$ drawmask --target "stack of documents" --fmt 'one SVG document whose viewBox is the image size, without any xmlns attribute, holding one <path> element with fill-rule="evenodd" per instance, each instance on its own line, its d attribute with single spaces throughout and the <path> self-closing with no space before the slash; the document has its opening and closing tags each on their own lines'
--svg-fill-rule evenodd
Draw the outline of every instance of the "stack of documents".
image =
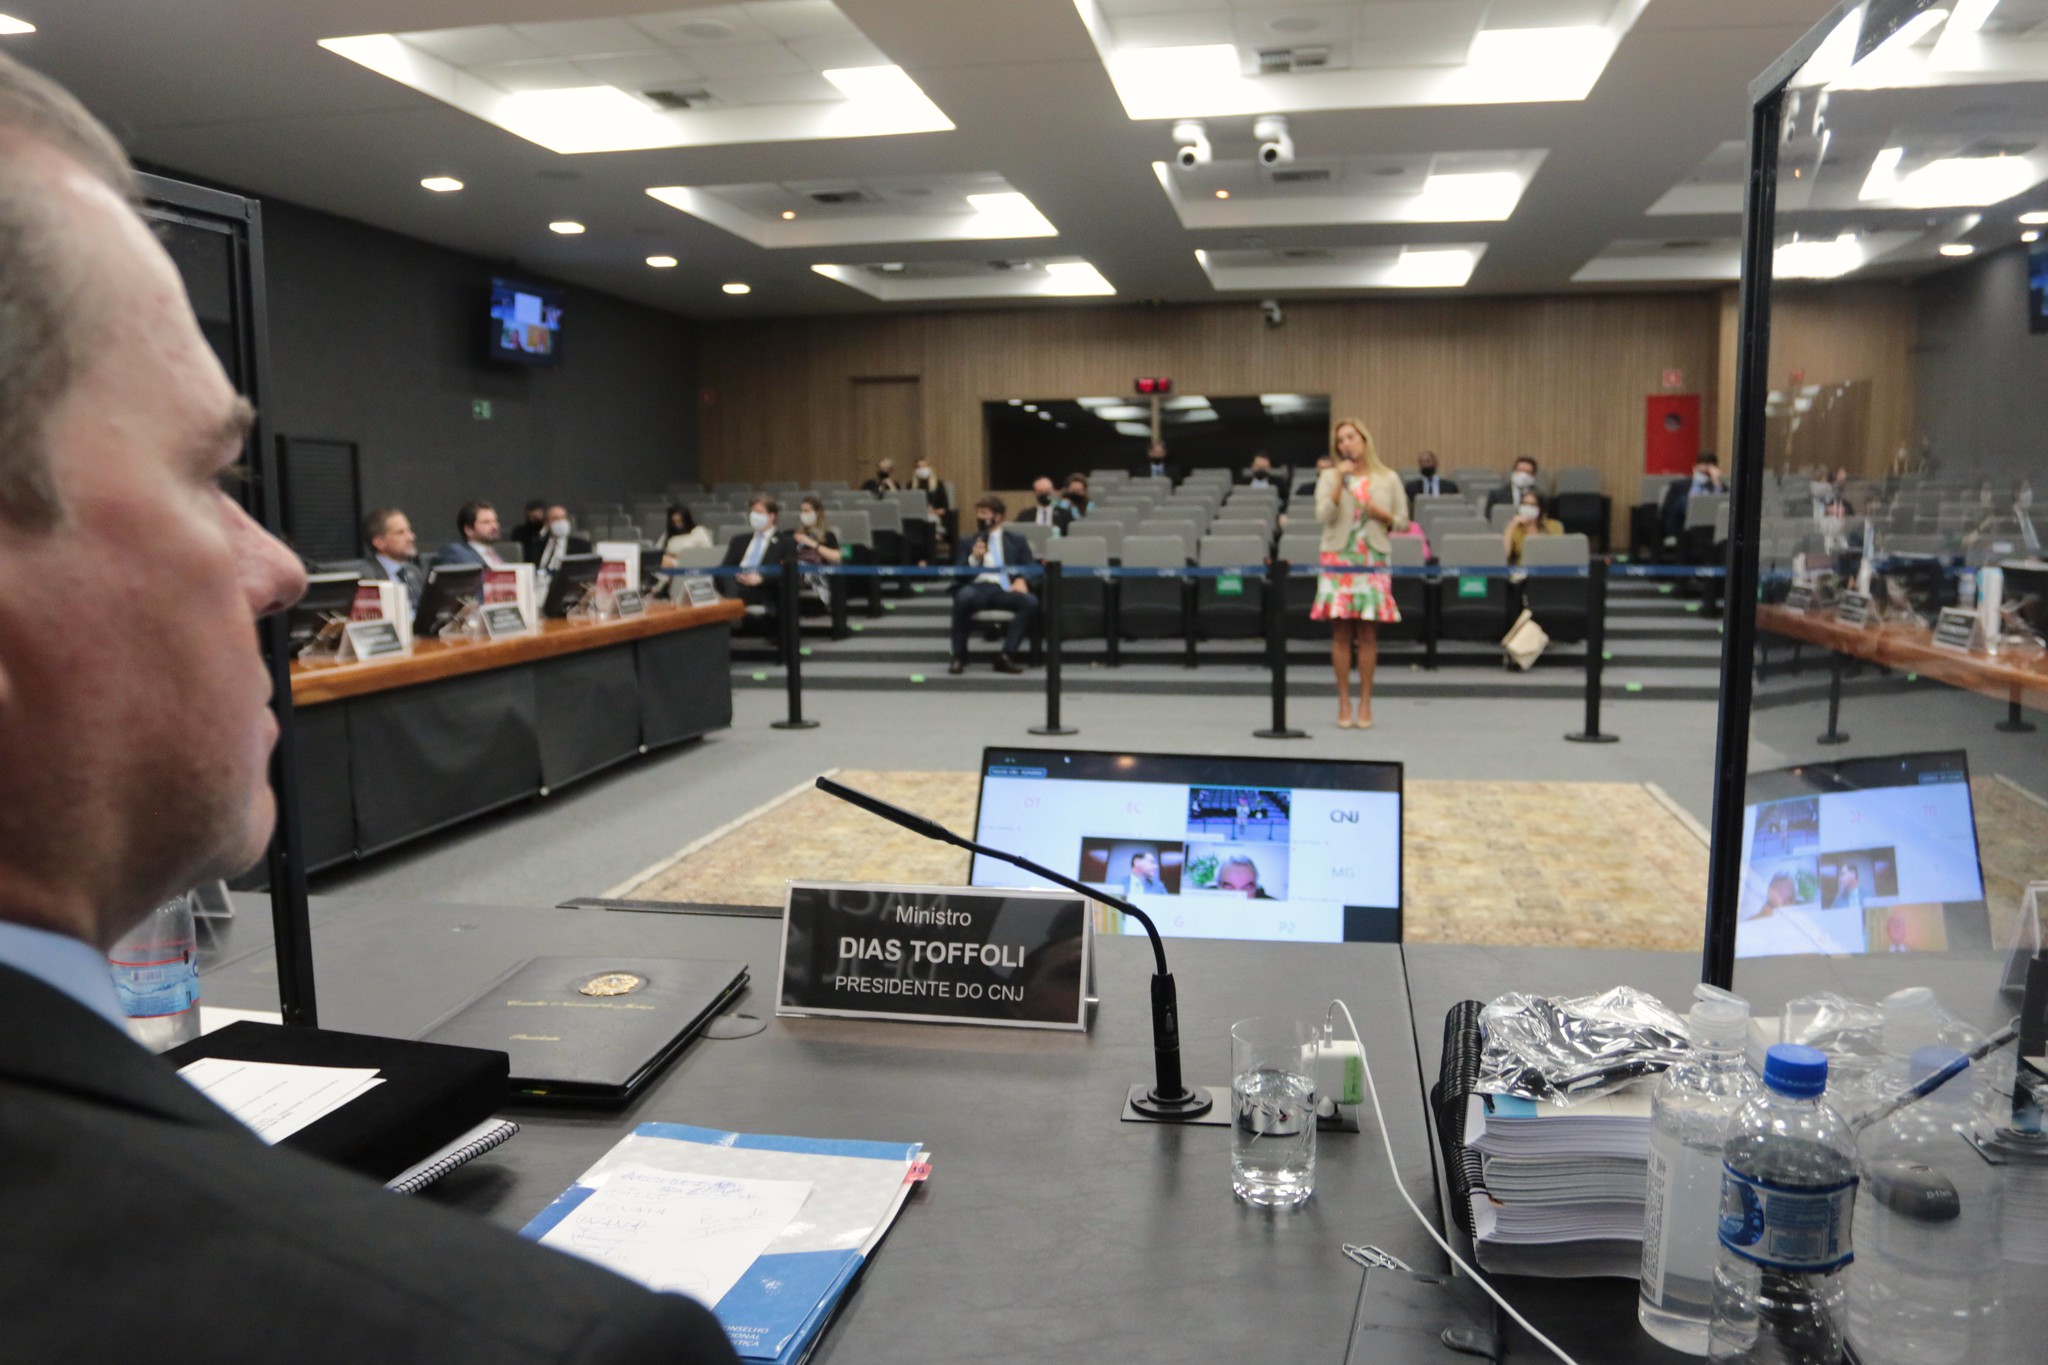
<svg viewBox="0 0 2048 1365">
<path fill-rule="evenodd" d="M 1635 1275 L 1639 1269 L 1650 1133 L 1650 1098 L 1655 1079 L 1644 1079 L 1608 1096 L 1564 1105 L 1475 1092 L 1467 1097 L 1464 1138 L 1468 1152 L 1477 1156 L 1480 1176 L 1470 1192 L 1476 1255 L 1483 1268 L 1511 1273 L 1554 1276 Z"/>
<path fill-rule="evenodd" d="M 802 1359 L 916 1185 L 929 1173 L 929 1158 L 920 1145 L 833 1141 L 724 1132 L 672 1124 L 642 1123 L 522 1230 L 522 1235 L 612 1269 L 657 1290 L 687 1294 L 713 1308 L 742 1359 L 788 1365 Z"/>
</svg>

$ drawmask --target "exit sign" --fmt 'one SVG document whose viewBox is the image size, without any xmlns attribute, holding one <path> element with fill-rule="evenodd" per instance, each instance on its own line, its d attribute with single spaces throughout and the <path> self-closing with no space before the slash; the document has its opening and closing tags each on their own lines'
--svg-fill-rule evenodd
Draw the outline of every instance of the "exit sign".
<svg viewBox="0 0 2048 1365">
<path fill-rule="evenodd" d="M 1146 396 L 1170 394 L 1174 388 L 1172 378 L 1158 377 L 1140 377 L 1134 381 L 1137 394 Z"/>
<path fill-rule="evenodd" d="M 492 403 L 489 399 L 472 399 L 472 413 L 473 419 L 481 421 L 491 419 L 493 415 Z"/>
</svg>

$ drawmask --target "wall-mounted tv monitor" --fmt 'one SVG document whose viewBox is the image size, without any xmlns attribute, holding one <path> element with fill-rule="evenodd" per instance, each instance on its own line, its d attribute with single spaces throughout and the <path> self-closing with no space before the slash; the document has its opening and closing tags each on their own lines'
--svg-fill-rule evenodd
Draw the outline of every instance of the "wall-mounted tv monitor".
<svg viewBox="0 0 2048 1365">
<path fill-rule="evenodd" d="M 1402 898 L 1402 764 L 1396 763 L 990 748 L 984 750 L 975 838 L 984 845 L 1020 855 L 1135 904 L 1149 914 L 1165 936 L 1310 942 L 1399 941 Z M 969 878 L 973 886 L 1035 887 L 1052 885 L 1005 862 L 976 855 Z"/>
<path fill-rule="evenodd" d="M 1808 765 L 1749 775 L 1743 841 L 1743 882 L 1737 920 L 1736 956 L 1897 954 L 1990 948 L 1989 920 L 1965 752 L 1941 751 Z"/>
<path fill-rule="evenodd" d="M 495 361 L 536 366 L 552 366 L 561 363 L 563 306 L 561 290 L 494 276 L 491 283 L 489 353 Z"/>
<path fill-rule="evenodd" d="M 2028 253 L 2028 314 L 2030 331 L 2036 334 L 2048 333 L 2048 246 L 2036 246 Z"/>
</svg>

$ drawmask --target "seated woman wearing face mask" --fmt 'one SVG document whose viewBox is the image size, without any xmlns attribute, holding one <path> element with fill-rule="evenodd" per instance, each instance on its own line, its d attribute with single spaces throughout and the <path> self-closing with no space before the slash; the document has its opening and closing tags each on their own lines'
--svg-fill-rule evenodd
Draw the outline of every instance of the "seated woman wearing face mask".
<svg viewBox="0 0 2048 1365">
<path fill-rule="evenodd" d="M 807 495 L 800 501 L 799 526 L 793 533 L 799 563 L 807 565 L 824 564 L 836 565 L 842 562 L 843 554 L 836 533 L 829 528 L 823 500 L 816 495 Z M 806 609 L 830 606 L 830 590 L 827 580 L 819 574 L 804 574 Z"/>
<path fill-rule="evenodd" d="M 1503 533 L 1504 549 L 1509 565 L 1520 565 L 1525 541 L 1531 535 L 1562 534 L 1563 528 L 1557 519 L 1544 516 L 1539 494 L 1533 489 L 1527 489 L 1521 494 L 1514 518 L 1510 520 Z"/>
</svg>

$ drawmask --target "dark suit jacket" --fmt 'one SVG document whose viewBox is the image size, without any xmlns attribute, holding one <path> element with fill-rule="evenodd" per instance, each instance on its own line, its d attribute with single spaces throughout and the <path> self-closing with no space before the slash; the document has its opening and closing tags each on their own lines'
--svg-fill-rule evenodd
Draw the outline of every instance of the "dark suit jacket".
<svg viewBox="0 0 2048 1365">
<path fill-rule="evenodd" d="M 592 553 L 594 548 L 593 543 L 586 538 L 572 534 L 567 539 L 565 554 L 571 555 Z M 528 555 L 526 562 L 538 565 L 547 548 L 548 540 L 544 535 L 537 543 L 535 547 Z"/>
<path fill-rule="evenodd" d="M 401 583 L 407 590 L 411 606 L 417 610 L 425 579 L 425 572 L 415 563 L 402 564 L 400 569 L 411 569 L 410 582 L 407 575 L 387 573 L 382 561 L 373 554 L 364 563 L 366 567 L 361 577 L 376 580 L 387 580 Z"/>
<path fill-rule="evenodd" d="M 455 541 L 446 544 L 436 551 L 432 563 L 440 565 L 462 566 L 488 563 L 474 546 L 465 541 Z"/>
<path fill-rule="evenodd" d="M 1153 470 L 1149 458 L 1140 458 L 1133 466 L 1134 477 L 1153 477 Z M 1174 463 L 1168 462 L 1163 472 L 1175 487 L 1182 481 L 1182 472 Z"/>
<path fill-rule="evenodd" d="M 1015 569 L 1032 565 L 1036 563 L 1028 541 L 1019 533 L 1004 527 L 997 532 L 1002 536 L 1003 570 L 1006 587 Z M 956 565 L 969 568 L 972 553 L 982 534 L 977 526 L 972 532 L 962 532 L 956 556 Z M 972 578 L 954 579 L 952 590 L 956 592 L 962 587 L 973 582 Z"/>
<path fill-rule="evenodd" d="M 1495 487 L 1488 494 L 1485 505 L 1487 511 L 1498 505 L 1514 505 L 1519 502 L 1520 492 L 1510 482 Z"/>
<path fill-rule="evenodd" d="M 792 532 L 778 531 L 771 539 L 763 558 L 762 564 L 790 564 L 797 562 L 798 550 Z M 763 604 L 767 599 L 760 595 L 779 591 L 778 585 L 765 584 L 758 588 L 748 588 L 728 576 L 717 580 L 718 589 L 726 596 L 754 594 L 748 599 Z M 739 567 L 753 538 L 751 531 L 734 536 L 730 541 L 722 562 L 725 567 Z"/>
<path fill-rule="evenodd" d="M 1692 478 L 1689 474 L 1684 480 L 1672 482 L 1667 488 L 1660 510 L 1661 519 L 1665 534 L 1675 536 L 1682 534 L 1691 493 Z M 1706 490 L 1711 493 L 1726 492 L 1725 481 L 1722 485 Z"/>
<path fill-rule="evenodd" d="M 547 534 L 545 525 L 522 521 L 511 532 L 508 539 L 520 546 L 526 563 L 533 563 L 537 561 L 541 544 Z"/>
<path fill-rule="evenodd" d="M 226 1365 L 348 1365 L 693 1362 L 733 1365 L 734 1355 L 709 1311 L 679 1296 L 661 1295 L 423 1198 L 390 1194 L 357 1175 L 261 1142 L 92 1012 L 34 977 L 0 966 L 0 1263 L 1 1355 L 21 1361 L 108 1361 L 145 1353 Z"/>
<path fill-rule="evenodd" d="M 1459 491 L 1459 485 L 1455 480 L 1439 475 L 1437 478 L 1438 492 L 1447 495 L 1456 495 Z M 1406 481 L 1405 487 L 1408 495 L 1411 500 L 1423 494 L 1424 481 L 1420 476 Z"/>
</svg>

